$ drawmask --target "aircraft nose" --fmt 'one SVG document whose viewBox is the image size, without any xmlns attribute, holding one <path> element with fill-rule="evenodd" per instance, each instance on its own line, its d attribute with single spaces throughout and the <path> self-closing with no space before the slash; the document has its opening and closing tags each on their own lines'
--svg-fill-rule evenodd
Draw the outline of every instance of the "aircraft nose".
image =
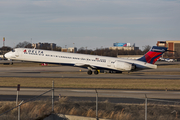
<svg viewBox="0 0 180 120">
<path fill-rule="evenodd" d="M 4 55 L 6 59 L 7 57 L 7 59 L 11 58 L 11 54 L 9 52 Z"/>
</svg>

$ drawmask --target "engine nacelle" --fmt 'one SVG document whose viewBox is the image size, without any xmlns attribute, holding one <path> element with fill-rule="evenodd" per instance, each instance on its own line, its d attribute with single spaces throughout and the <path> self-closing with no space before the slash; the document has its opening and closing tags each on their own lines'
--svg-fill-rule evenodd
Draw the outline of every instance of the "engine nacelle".
<svg viewBox="0 0 180 120">
<path fill-rule="evenodd" d="M 136 65 L 134 64 L 132 64 L 132 70 L 135 70 L 136 69 Z"/>
<path fill-rule="evenodd" d="M 115 68 L 122 71 L 132 71 L 130 70 L 135 69 L 136 66 L 125 62 L 121 62 L 117 61 L 115 63 Z"/>
</svg>

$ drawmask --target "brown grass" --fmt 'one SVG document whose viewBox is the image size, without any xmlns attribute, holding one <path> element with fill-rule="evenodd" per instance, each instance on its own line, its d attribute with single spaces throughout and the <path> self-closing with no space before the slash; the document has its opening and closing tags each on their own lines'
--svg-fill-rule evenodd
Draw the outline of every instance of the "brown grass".
<svg viewBox="0 0 180 120">
<path fill-rule="evenodd" d="M 144 104 L 120 104 L 110 103 L 106 101 L 104 102 L 99 102 L 98 105 L 99 110 L 98 111 L 98 117 L 101 118 L 105 118 L 117 120 L 144 120 Z M 95 102 L 73 102 L 69 100 L 66 98 L 61 98 L 61 100 L 55 102 L 54 111 L 57 114 L 65 114 L 81 116 L 94 117 L 96 117 L 96 113 Z M 32 102 L 26 103 L 21 106 L 21 119 L 26 120 L 33 120 L 42 118 L 42 116 L 46 116 L 50 114 L 51 112 L 51 102 L 49 101 L 36 101 Z M 179 113 L 180 111 L 180 105 L 166 105 L 148 104 L 148 120 L 176 120 L 180 119 Z M 17 119 L 17 109 L 15 109 L 10 112 L 0 117 L 1 120 L 9 120 L 9 119 L 13 120 Z M 2 113 L 7 110 L 15 106 L 15 102 L 0 102 L 0 113 Z M 171 112 L 175 110 L 176 111 L 175 113 Z"/>
</svg>

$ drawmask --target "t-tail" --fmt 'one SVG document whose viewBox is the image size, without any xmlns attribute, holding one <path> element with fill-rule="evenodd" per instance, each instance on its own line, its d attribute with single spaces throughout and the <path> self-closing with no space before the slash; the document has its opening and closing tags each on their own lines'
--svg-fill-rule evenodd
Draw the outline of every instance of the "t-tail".
<svg viewBox="0 0 180 120">
<path fill-rule="evenodd" d="M 153 64 L 161 57 L 163 53 L 167 51 L 167 49 L 168 48 L 164 47 L 153 46 L 150 51 L 149 51 L 142 57 L 137 60 L 142 61 Z"/>
</svg>

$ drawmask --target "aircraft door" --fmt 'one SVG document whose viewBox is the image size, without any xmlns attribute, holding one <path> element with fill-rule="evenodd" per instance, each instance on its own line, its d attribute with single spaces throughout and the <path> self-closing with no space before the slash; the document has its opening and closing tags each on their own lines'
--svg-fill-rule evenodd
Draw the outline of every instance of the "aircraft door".
<svg viewBox="0 0 180 120">
<path fill-rule="evenodd" d="M 108 60 L 107 61 L 107 66 L 110 67 L 111 67 L 111 66 L 110 62 L 112 61 Z"/>
<path fill-rule="evenodd" d="M 114 67 L 114 63 L 113 65 L 114 62 L 110 60 L 107 60 L 107 66 L 110 67 Z"/>
</svg>

